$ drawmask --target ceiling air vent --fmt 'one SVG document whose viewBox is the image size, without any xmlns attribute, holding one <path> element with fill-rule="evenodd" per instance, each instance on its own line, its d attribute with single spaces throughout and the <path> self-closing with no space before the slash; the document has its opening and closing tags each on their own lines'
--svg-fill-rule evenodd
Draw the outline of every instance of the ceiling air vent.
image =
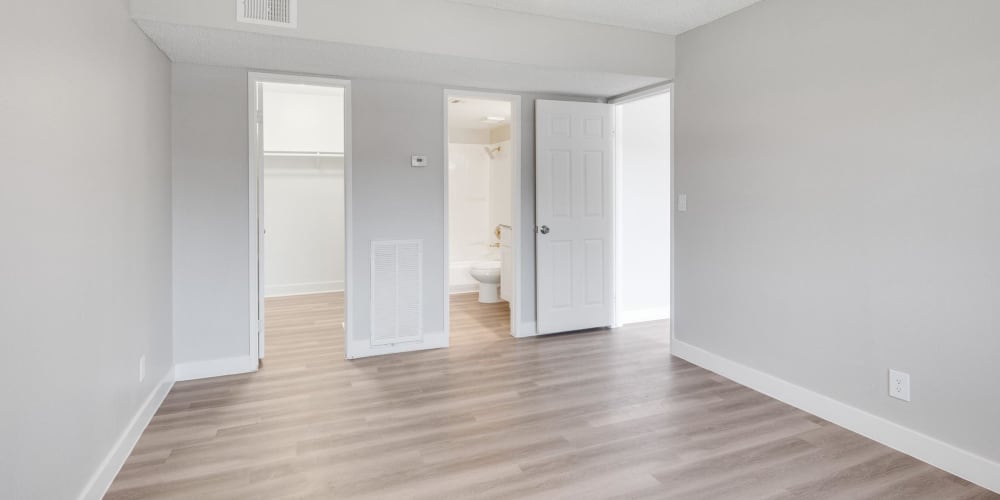
<svg viewBox="0 0 1000 500">
<path fill-rule="evenodd" d="M 297 27 L 297 0 L 236 0 L 237 8 L 237 21 L 246 23 L 293 28 Z"/>
</svg>

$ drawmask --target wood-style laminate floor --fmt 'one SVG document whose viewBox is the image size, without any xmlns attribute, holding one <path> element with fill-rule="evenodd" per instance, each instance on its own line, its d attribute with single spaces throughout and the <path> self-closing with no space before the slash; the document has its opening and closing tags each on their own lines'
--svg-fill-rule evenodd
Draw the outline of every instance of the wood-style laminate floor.
<svg viewBox="0 0 1000 500">
<path fill-rule="evenodd" d="M 669 355 L 665 322 L 649 323 L 625 328 L 520 340 L 509 337 L 507 305 L 478 305 L 473 294 L 453 297 L 450 349 L 344 361 L 341 294 L 322 294 L 267 300 L 267 357 L 260 373 L 176 384 L 108 492 L 109 499 L 450 498 L 499 498 L 860 499 L 983 499 L 1000 497 L 911 458 L 731 382 Z"/>
</svg>

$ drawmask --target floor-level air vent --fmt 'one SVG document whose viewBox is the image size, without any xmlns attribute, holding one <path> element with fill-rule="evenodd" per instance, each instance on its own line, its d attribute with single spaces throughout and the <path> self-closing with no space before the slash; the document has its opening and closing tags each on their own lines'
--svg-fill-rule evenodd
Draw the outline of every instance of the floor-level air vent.
<svg viewBox="0 0 1000 500">
<path fill-rule="evenodd" d="M 373 241 L 371 245 L 371 345 L 385 345 L 422 340 L 422 240 L 407 240 L 403 241 Z"/>
<path fill-rule="evenodd" d="M 292 28 L 297 26 L 297 0 L 236 0 L 237 8 L 237 17 L 239 22 Z"/>
</svg>

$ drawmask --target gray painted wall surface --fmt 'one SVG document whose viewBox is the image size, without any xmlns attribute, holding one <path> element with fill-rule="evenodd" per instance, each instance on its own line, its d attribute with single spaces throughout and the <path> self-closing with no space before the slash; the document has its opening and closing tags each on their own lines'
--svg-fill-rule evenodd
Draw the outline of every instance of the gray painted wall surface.
<svg viewBox="0 0 1000 500">
<path fill-rule="evenodd" d="M 1000 2 L 989 0 L 768 0 L 680 37 L 675 98 L 676 192 L 689 195 L 689 212 L 676 214 L 676 291 L 674 319 L 678 339 L 898 423 L 995 461 L 1000 460 L 1000 398 L 996 397 L 1000 373 L 1000 161 L 1000 29 Z M 887 397 L 887 368 L 911 373 L 913 401 L 907 404 Z"/>
<path fill-rule="evenodd" d="M 249 152 L 247 101 L 247 71 L 237 69 L 174 64 L 172 90 L 173 205 L 174 353 L 177 364 L 248 356 L 250 352 L 249 265 Z"/>
<path fill-rule="evenodd" d="M 244 356 L 249 352 L 249 294 L 247 222 L 248 196 L 247 70 L 175 63 L 173 72 L 174 152 L 174 241 L 175 353 L 178 364 Z M 424 331 L 441 332 L 444 326 L 443 303 L 446 264 L 443 259 L 444 210 L 444 86 L 367 80 L 356 80 L 352 82 L 354 235 L 353 306 L 356 339 L 368 339 L 369 244 L 372 239 L 424 239 Z M 522 277 L 523 283 L 522 322 L 535 319 L 534 274 L 534 99 L 559 97 L 522 93 Z M 417 169 L 408 166 L 412 154 L 428 155 L 430 166 Z"/>
<path fill-rule="evenodd" d="M 443 95 L 439 87 L 429 85 L 379 82 L 362 80 L 352 82 L 353 179 L 353 241 L 349 242 L 354 252 L 352 303 L 354 339 L 369 339 L 370 245 L 372 240 L 423 239 L 424 266 L 423 283 L 423 322 L 426 333 L 440 333 L 444 329 L 442 289 L 446 285 L 443 273 L 444 204 L 443 165 Z M 427 155 L 428 167 L 410 168 L 410 155 Z"/>
<path fill-rule="evenodd" d="M 5 328 L 0 337 L 0 497 L 15 499 L 66 499 L 78 496 L 146 399 L 173 366 L 171 343 L 171 298 L 169 94 L 170 63 L 130 21 L 126 1 L 105 0 L 88 2 L 6 2 L 0 30 L 0 130 L 3 179 L 0 183 L 0 219 L 4 231 L 0 251 L 0 314 Z M 138 359 L 147 355 L 147 375 L 139 384 Z"/>
</svg>

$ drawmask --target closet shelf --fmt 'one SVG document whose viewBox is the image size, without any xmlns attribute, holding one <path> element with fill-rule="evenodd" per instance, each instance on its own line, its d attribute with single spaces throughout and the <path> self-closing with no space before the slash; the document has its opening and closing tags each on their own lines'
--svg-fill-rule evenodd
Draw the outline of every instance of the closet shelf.
<svg viewBox="0 0 1000 500">
<path fill-rule="evenodd" d="M 293 151 L 266 151 L 262 154 L 267 157 L 306 157 L 323 158 L 328 157 L 335 158 L 344 156 L 344 152 L 315 152 Z"/>
</svg>

